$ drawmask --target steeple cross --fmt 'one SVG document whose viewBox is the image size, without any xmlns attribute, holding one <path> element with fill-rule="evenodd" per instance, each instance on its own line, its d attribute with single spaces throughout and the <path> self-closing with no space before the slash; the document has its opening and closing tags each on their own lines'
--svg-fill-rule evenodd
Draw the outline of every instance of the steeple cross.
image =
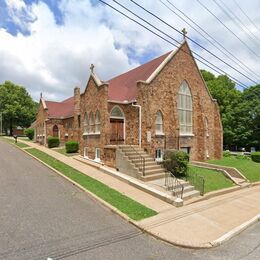
<svg viewBox="0 0 260 260">
<path fill-rule="evenodd" d="M 94 68 L 95 66 L 92 64 L 91 63 L 90 69 L 93 74 Z"/>
<path fill-rule="evenodd" d="M 185 38 L 187 33 L 186 28 L 183 28 L 182 31 L 184 39 Z"/>
</svg>

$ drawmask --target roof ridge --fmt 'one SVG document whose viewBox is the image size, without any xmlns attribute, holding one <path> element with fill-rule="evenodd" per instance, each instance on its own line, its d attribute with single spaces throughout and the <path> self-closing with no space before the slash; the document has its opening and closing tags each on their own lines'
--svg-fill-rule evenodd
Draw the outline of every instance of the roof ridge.
<svg viewBox="0 0 260 260">
<path fill-rule="evenodd" d="M 165 57 L 165 58 L 173 51 L 169 51 L 161 55 L 156 57 L 157 58 L 153 58 L 153 59 L 146 62 L 142 64 L 141 64 L 138 66 L 120 74 L 114 77 L 109 79 L 110 80 L 108 80 L 104 82 L 108 82 L 114 79 L 124 75 L 128 73 L 133 72 L 135 70 L 139 69 L 144 66 L 149 65 L 149 63 L 152 63 L 158 59 L 161 59 L 164 55 Z"/>
</svg>

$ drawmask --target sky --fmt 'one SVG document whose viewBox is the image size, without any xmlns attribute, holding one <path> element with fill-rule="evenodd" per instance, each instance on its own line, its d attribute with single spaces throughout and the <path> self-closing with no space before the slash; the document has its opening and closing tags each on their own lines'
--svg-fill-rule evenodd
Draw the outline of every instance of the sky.
<svg viewBox="0 0 260 260">
<path fill-rule="evenodd" d="M 176 47 L 151 33 L 103 4 L 97 0 L 0 0 L 0 84 L 7 80 L 26 87 L 32 98 L 38 102 L 41 92 L 46 100 L 53 100 L 60 101 L 72 96 L 74 87 L 79 86 L 83 92 L 87 83 L 90 72 L 90 65 L 94 63 L 94 70 L 100 79 L 105 81 L 167 52 L 176 49 Z M 191 41 L 188 42 L 192 50 L 222 70 L 247 87 L 260 82 L 260 14 L 260 0 L 228 0 L 142 0 L 136 1 L 147 9 L 155 14 L 172 27 L 168 26 L 138 7 L 129 0 L 117 0 L 123 5 L 171 37 L 163 36 L 176 45 L 173 38 L 179 42 L 183 40 L 183 36 L 171 28 L 173 27 L 179 30 L 186 28 L 188 37 L 192 39 L 224 61 L 222 62 Z M 173 4 L 201 27 L 211 37 L 209 42 L 196 31 L 187 17 L 182 21 L 173 11 L 178 12 L 176 8 L 169 4 Z M 130 16 L 135 17 L 111 0 L 104 0 Z M 211 71 L 217 75 L 215 71 L 198 62 L 199 68 Z M 220 51 L 221 47 L 218 42 L 228 51 L 225 55 Z M 217 19 L 223 22 L 222 25 Z M 202 3 L 208 10 L 201 5 Z"/>
</svg>

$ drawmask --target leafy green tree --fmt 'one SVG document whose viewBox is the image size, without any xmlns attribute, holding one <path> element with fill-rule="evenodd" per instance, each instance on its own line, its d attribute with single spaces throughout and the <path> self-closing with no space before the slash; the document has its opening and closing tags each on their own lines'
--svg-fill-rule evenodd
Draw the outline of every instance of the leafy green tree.
<svg viewBox="0 0 260 260">
<path fill-rule="evenodd" d="M 247 135 L 247 139 L 245 143 L 245 146 L 254 146 L 259 149 L 260 149 L 260 85 L 256 85 L 248 88 L 243 91 L 241 103 L 240 102 L 238 114 L 239 116 L 243 115 L 243 118 L 245 118 L 244 122 L 242 122 L 243 126 L 247 129 L 246 133 Z"/>
<path fill-rule="evenodd" d="M 235 83 L 230 80 L 226 75 L 221 75 L 216 77 L 211 73 L 207 71 L 201 70 L 203 77 L 206 82 L 210 92 L 212 96 L 216 99 L 219 104 L 223 127 L 223 132 L 224 144 L 230 147 L 230 146 L 237 145 L 238 131 L 236 131 L 238 119 L 237 121 L 237 107 L 240 102 L 242 94 L 237 88 L 236 90 Z"/>
<path fill-rule="evenodd" d="M 10 81 L 6 81 L 2 84 L 0 84 L 0 112 L 3 116 L 3 128 L 7 134 L 8 129 L 10 130 L 10 134 L 12 136 L 13 128 L 17 126 L 24 127 L 28 127 L 32 123 L 35 118 L 36 113 L 37 109 L 37 103 L 32 100 L 32 99 L 24 87 L 16 85 Z"/>
</svg>

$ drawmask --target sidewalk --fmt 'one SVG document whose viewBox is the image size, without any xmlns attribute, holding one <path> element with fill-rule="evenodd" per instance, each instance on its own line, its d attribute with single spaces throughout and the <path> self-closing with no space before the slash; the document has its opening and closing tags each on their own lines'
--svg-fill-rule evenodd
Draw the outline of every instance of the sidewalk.
<svg viewBox="0 0 260 260">
<path fill-rule="evenodd" d="M 57 159 L 115 189 L 129 197 L 152 209 L 157 211 L 159 215 L 133 223 L 145 231 L 152 234 L 157 237 L 176 245 L 196 248 L 216 246 L 227 239 L 231 237 L 244 228 L 243 224 L 247 222 L 255 222 L 260 220 L 260 186 L 252 187 L 226 194 L 217 197 L 191 204 L 178 208 L 134 187 L 99 170 L 74 159 L 61 154 L 55 151 L 31 142 L 21 141 L 50 155 Z M 228 233 L 227 237 L 222 236 Z"/>
</svg>

